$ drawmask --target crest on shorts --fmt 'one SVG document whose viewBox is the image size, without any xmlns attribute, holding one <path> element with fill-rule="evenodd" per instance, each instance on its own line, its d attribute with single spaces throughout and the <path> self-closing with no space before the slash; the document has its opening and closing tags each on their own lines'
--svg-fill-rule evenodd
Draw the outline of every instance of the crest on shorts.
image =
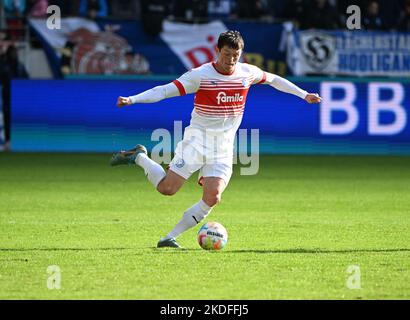
<svg viewBox="0 0 410 320">
<path fill-rule="evenodd" d="M 177 160 L 175 164 L 177 166 L 175 167 L 181 168 L 185 165 L 185 161 L 181 158 Z"/>
</svg>

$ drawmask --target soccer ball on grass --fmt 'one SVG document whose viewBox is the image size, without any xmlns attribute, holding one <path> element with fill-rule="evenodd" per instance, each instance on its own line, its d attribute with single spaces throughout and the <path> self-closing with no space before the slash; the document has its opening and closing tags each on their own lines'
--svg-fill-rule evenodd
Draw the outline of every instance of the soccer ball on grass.
<svg viewBox="0 0 410 320">
<path fill-rule="evenodd" d="M 226 246 L 228 238 L 228 234 L 224 226 L 217 222 L 206 222 L 200 229 L 197 235 L 198 242 L 201 247 L 206 250 L 221 250 Z"/>
</svg>

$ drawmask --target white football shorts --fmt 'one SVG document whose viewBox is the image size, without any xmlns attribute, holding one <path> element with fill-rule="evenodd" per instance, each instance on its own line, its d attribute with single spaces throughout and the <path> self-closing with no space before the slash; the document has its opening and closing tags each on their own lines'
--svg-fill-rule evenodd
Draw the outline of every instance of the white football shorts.
<svg viewBox="0 0 410 320">
<path fill-rule="evenodd" d="M 209 135 L 205 138 L 201 138 L 198 134 L 185 130 L 184 139 L 177 144 L 174 157 L 171 162 L 169 169 L 186 179 L 187 179 L 195 172 L 199 170 L 198 183 L 202 184 L 201 177 L 218 177 L 223 179 L 227 186 L 232 174 L 233 152 L 233 145 L 230 140 L 223 139 L 219 136 Z"/>
</svg>

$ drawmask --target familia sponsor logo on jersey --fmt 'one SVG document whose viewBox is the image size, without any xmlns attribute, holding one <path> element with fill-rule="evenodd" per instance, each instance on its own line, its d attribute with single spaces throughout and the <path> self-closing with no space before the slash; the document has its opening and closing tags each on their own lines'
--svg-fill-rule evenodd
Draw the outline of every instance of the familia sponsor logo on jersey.
<svg viewBox="0 0 410 320">
<path fill-rule="evenodd" d="M 224 92 L 222 91 L 220 92 L 219 92 L 216 98 L 217 100 L 218 105 L 222 103 L 237 102 L 241 102 L 243 101 L 243 97 L 240 93 L 236 93 L 233 95 L 228 95 Z"/>
</svg>

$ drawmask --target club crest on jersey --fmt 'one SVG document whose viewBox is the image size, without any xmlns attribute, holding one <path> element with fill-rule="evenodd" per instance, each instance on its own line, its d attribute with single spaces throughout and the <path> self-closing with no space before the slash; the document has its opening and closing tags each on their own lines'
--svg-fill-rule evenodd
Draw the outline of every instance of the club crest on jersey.
<svg viewBox="0 0 410 320">
<path fill-rule="evenodd" d="M 243 100 L 243 96 L 238 93 L 237 93 L 233 95 L 226 95 L 226 93 L 222 91 L 220 92 L 219 92 L 216 98 L 217 98 L 217 100 L 218 106 L 222 101 L 222 103 L 233 102 L 242 102 Z"/>
</svg>

